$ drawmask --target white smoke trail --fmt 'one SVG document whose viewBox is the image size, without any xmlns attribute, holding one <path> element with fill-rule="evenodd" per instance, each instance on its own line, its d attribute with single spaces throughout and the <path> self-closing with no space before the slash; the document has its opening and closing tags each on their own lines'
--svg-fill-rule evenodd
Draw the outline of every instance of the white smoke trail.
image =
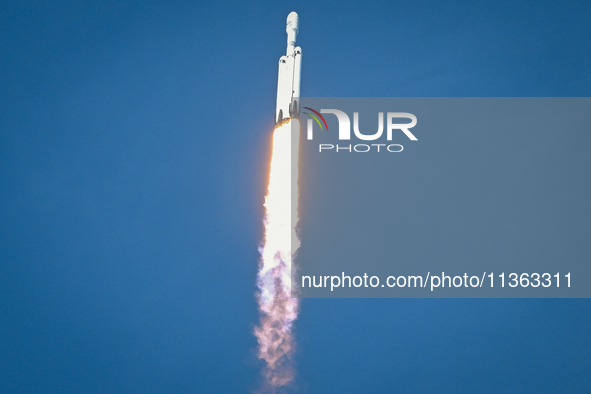
<svg viewBox="0 0 591 394">
<path fill-rule="evenodd" d="M 273 135 L 272 152 L 268 190 L 265 199 L 265 236 L 264 243 L 260 250 L 261 256 L 257 280 L 260 317 L 260 324 L 254 331 L 259 343 L 258 357 L 266 362 L 263 372 L 267 391 L 274 392 L 280 387 L 287 385 L 294 379 L 292 357 L 294 350 L 293 324 L 298 314 L 299 300 L 291 297 L 291 272 L 294 255 L 299 246 L 296 230 L 298 218 L 297 208 L 298 194 L 298 161 L 299 123 L 297 119 L 292 119 L 275 128 Z"/>
</svg>

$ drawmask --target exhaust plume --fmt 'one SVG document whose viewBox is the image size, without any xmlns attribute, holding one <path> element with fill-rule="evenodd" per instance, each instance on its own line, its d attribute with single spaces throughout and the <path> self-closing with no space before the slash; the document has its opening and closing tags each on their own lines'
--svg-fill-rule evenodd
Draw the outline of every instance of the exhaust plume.
<svg viewBox="0 0 591 394">
<path fill-rule="evenodd" d="M 273 134 L 272 151 L 268 189 L 265 199 L 265 232 L 263 245 L 259 250 L 261 254 L 257 283 L 259 291 L 257 292 L 260 317 L 260 324 L 254 331 L 259 343 L 258 355 L 265 363 L 262 373 L 265 380 L 265 389 L 272 393 L 293 381 L 295 373 L 292 360 L 295 344 L 292 328 L 298 314 L 299 300 L 291 297 L 291 275 L 293 258 L 299 246 L 296 230 L 298 219 L 297 205 L 298 197 L 298 153 L 299 135 L 292 134 L 292 128 L 299 131 L 299 123 L 297 119 L 290 119 L 276 126 Z"/>
</svg>

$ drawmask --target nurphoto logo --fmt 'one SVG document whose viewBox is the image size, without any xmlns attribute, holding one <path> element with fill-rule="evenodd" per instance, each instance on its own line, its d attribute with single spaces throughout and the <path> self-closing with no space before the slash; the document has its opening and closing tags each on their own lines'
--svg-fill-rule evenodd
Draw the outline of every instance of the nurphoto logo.
<svg viewBox="0 0 591 394">
<path fill-rule="evenodd" d="M 320 112 L 308 107 L 303 107 L 311 112 L 303 112 L 310 117 L 307 122 L 307 140 L 313 140 L 314 122 L 315 120 L 321 130 L 328 130 L 328 126 L 326 121 L 322 114 L 332 114 L 336 116 L 339 124 L 338 131 L 338 140 L 351 140 L 351 122 L 349 117 L 345 112 L 335 109 L 321 109 Z M 417 117 L 411 113 L 401 112 L 388 112 L 386 116 L 387 120 L 386 127 L 386 140 L 391 142 L 394 131 L 398 130 L 402 132 L 412 141 L 418 140 L 415 136 L 409 129 L 413 128 L 417 123 Z M 402 152 L 403 146 L 399 144 L 365 144 L 347 145 L 319 144 L 319 152 L 328 151 L 340 151 L 357 152 L 361 153 L 368 152 L 374 147 L 377 152 L 386 151 L 395 153 Z M 382 137 L 384 130 L 384 112 L 378 112 L 378 131 L 372 134 L 364 134 L 359 129 L 359 112 L 353 112 L 353 131 L 356 138 L 365 141 L 374 141 Z M 394 119 L 409 119 L 411 123 L 394 123 Z M 386 150 L 380 150 L 381 147 L 386 147 Z"/>
</svg>

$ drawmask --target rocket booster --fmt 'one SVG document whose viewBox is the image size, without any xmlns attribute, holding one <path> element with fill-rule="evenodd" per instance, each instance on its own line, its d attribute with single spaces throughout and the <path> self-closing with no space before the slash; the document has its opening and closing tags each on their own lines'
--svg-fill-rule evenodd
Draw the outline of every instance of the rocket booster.
<svg viewBox="0 0 591 394">
<path fill-rule="evenodd" d="M 286 54 L 280 58 L 279 63 L 277 98 L 275 120 L 276 124 L 280 123 L 285 119 L 298 118 L 300 110 L 299 106 L 300 88 L 301 66 L 302 53 L 301 48 L 295 46 L 296 38 L 299 27 L 299 20 L 297 12 L 292 12 L 288 15 L 286 28 L 287 36 L 287 47 Z"/>
</svg>

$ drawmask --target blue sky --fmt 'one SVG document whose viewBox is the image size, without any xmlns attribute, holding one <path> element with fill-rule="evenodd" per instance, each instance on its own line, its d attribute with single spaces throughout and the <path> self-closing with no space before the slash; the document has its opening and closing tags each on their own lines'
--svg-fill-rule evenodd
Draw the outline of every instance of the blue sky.
<svg viewBox="0 0 591 394">
<path fill-rule="evenodd" d="M 491 1 L 321 2 L 186 2 L 164 1 L 120 2 L 3 2 L 0 14 L 0 327 L 0 391 L 10 393 L 163 393 L 242 393 L 257 388 L 259 366 L 252 329 L 258 318 L 254 294 L 259 242 L 262 236 L 262 208 L 275 103 L 278 58 L 285 52 L 285 18 L 292 9 L 300 13 L 299 45 L 303 48 L 302 96 L 591 96 L 591 7 L 588 2 Z M 297 326 L 298 391 L 311 393 L 420 392 L 589 392 L 591 305 L 588 300 L 391 300 L 305 299 Z"/>
</svg>

